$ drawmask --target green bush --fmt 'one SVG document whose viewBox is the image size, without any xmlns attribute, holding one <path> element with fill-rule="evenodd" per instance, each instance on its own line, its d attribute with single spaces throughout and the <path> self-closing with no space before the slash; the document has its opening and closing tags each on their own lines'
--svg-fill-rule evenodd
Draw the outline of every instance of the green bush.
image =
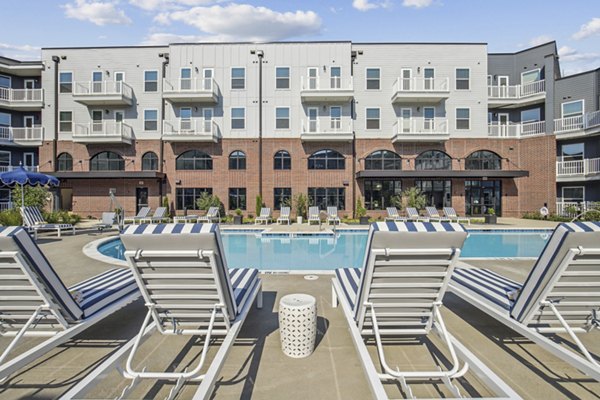
<svg viewBox="0 0 600 400">
<path fill-rule="evenodd" d="M 358 198 L 356 204 L 356 217 L 358 218 L 366 216 L 367 212 L 366 208 L 364 207 L 362 202 L 360 198 Z"/>
<path fill-rule="evenodd" d="M 165 196 L 164 198 L 163 196 L 162 206 L 166 208 L 166 217 L 170 217 L 170 207 L 169 200 L 167 196 Z"/>
<path fill-rule="evenodd" d="M 44 219 L 49 223 L 62 223 L 75 225 L 81 221 L 81 216 L 74 214 L 68 212 L 68 211 L 58 210 L 60 211 L 47 212 L 43 212 Z"/>
<path fill-rule="evenodd" d="M 197 199 L 196 205 L 200 211 L 201 210 L 207 211 L 211 207 L 219 207 L 219 214 L 222 218 L 226 216 L 224 206 L 218 196 L 209 194 L 208 192 L 202 192 L 201 196 Z"/>
<path fill-rule="evenodd" d="M 263 206 L 263 204 L 262 197 L 259 195 L 256 196 L 255 209 L 255 213 L 256 215 L 260 215 L 261 209 Z"/>
<path fill-rule="evenodd" d="M 407 207 L 413 207 L 417 209 L 417 210 L 421 210 L 425 208 L 427 204 L 427 199 L 425 195 L 416 187 L 410 187 L 402 191 L 402 197 Z"/>
<path fill-rule="evenodd" d="M 300 195 L 295 196 L 294 201 L 296 209 L 296 214 L 299 218 L 300 217 L 306 218 L 307 208 L 308 199 L 307 198 L 303 193 L 298 194 Z"/>
<path fill-rule="evenodd" d="M 42 209 L 45 207 L 48 202 L 49 192 L 46 187 L 34 186 L 24 186 L 24 198 L 25 206 L 33 206 Z M 12 190 L 12 197 L 13 203 L 15 207 L 21 207 L 21 186 L 16 186 Z"/>
<path fill-rule="evenodd" d="M 0 224 L 4 226 L 18 226 L 22 225 L 22 218 L 18 209 L 13 208 L 0 212 Z"/>
<path fill-rule="evenodd" d="M 544 220 L 556 222 L 567 222 L 571 220 L 572 218 L 560 216 L 555 214 L 550 214 L 546 217 L 542 216 L 540 212 L 539 211 L 536 211 L 532 212 L 527 212 L 522 215 L 522 218 L 525 219 L 540 220 Z"/>
</svg>

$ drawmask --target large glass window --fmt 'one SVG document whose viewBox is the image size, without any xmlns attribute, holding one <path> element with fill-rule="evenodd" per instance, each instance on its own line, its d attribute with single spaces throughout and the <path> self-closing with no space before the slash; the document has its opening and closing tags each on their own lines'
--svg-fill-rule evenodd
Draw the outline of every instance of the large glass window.
<svg viewBox="0 0 600 400">
<path fill-rule="evenodd" d="M 441 209 L 444 207 L 448 207 L 452 206 L 451 199 L 451 180 L 416 180 L 415 185 L 422 193 L 426 197 L 428 206 L 432 206 Z"/>
<path fill-rule="evenodd" d="M 145 153 L 142 157 L 142 170 L 145 171 L 155 171 L 159 169 L 158 161 L 158 157 L 155 152 L 150 151 Z"/>
<path fill-rule="evenodd" d="M 570 144 L 563 144 L 561 147 L 561 155 L 562 161 L 576 161 L 583 160 L 584 156 L 584 143 L 572 143 Z"/>
<path fill-rule="evenodd" d="M 392 197 L 401 194 L 401 180 L 364 180 L 364 189 L 365 207 L 369 210 L 384 210 L 388 207 L 392 206 Z"/>
<path fill-rule="evenodd" d="M 212 188 L 176 188 L 176 209 L 180 210 L 184 209 L 191 210 L 198 210 L 197 201 L 202 195 L 205 192 L 212 196 Z"/>
<path fill-rule="evenodd" d="M 157 131 L 158 129 L 158 110 L 152 109 L 146 109 L 148 110 L 144 110 L 144 130 L 147 131 Z"/>
<path fill-rule="evenodd" d="M 73 169 L 73 159 L 71 155 L 68 153 L 64 152 L 60 154 L 59 154 L 57 158 L 57 170 L 60 171 L 72 171 Z"/>
<path fill-rule="evenodd" d="M 367 68 L 366 71 L 366 89 L 369 90 L 379 90 L 380 88 L 380 69 L 378 68 Z"/>
<path fill-rule="evenodd" d="M 246 188 L 229 188 L 229 210 L 235 210 L 239 208 L 241 210 L 246 210 Z"/>
<path fill-rule="evenodd" d="M 288 67 L 277 67 L 276 70 L 276 89 L 289 89 L 290 87 L 290 68 Z"/>
<path fill-rule="evenodd" d="M 73 83 L 73 74 L 70 72 L 61 72 L 59 75 L 59 92 L 62 93 L 72 93 Z"/>
<path fill-rule="evenodd" d="M 469 90 L 470 88 L 470 70 L 467 68 L 457 68 L 456 71 L 456 90 Z"/>
<path fill-rule="evenodd" d="M 274 169 L 277 170 L 290 170 L 291 168 L 291 158 L 290 153 L 284 150 L 279 150 L 274 156 Z"/>
<path fill-rule="evenodd" d="M 155 71 L 145 71 L 144 74 L 144 91 L 147 92 L 157 92 L 158 90 L 158 71 L 153 70 Z"/>
<path fill-rule="evenodd" d="M 245 108 L 232 108 L 231 111 L 231 129 L 245 129 Z"/>
<path fill-rule="evenodd" d="M 541 115 L 540 108 L 532 108 L 534 109 L 525 110 L 521 111 L 521 121 L 522 123 L 531 122 L 535 122 L 540 121 L 541 117 Z"/>
<path fill-rule="evenodd" d="M 240 67 L 236 68 L 232 68 L 231 71 L 231 88 L 234 89 L 245 89 L 245 68 L 241 68 Z"/>
<path fill-rule="evenodd" d="M 435 150 L 430 150 L 422 153 L 416 158 L 415 165 L 415 170 L 452 170 L 452 165 L 451 158 L 445 153 L 441 151 Z"/>
<path fill-rule="evenodd" d="M 466 130 L 470 129 L 470 109 L 468 108 L 456 108 L 456 129 L 459 130 Z"/>
<path fill-rule="evenodd" d="M 1 75 L 0 76 L 0 88 L 10 88 L 11 86 L 11 78 L 7 76 Z"/>
<path fill-rule="evenodd" d="M 275 210 L 280 210 L 282 206 L 291 206 L 292 194 L 292 188 L 274 188 L 274 206 Z"/>
<path fill-rule="evenodd" d="M 366 157 L 365 162 L 365 170 L 402 170 L 402 161 L 399 155 L 394 152 L 386 150 L 379 150 L 372 153 Z"/>
<path fill-rule="evenodd" d="M 539 69 L 529 71 L 521 73 L 521 84 L 525 84 L 533 82 L 538 81 L 541 79 L 541 70 Z"/>
<path fill-rule="evenodd" d="M 562 187 L 562 202 L 580 202 L 584 201 L 585 195 L 585 190 L 583 186 L 573 186 L 569 187 Z"/>
<path fill-rule="evenodd" d="M 465 183 L 465 201 L 466 209 L 465 211 L 467 215 L 482 215 L 487 213 L 490 208 L 494 209 L 496 215 L 501 216 L 502 212 L 501 207 L 501 199 L 502 193 L 500 180 L 489 180 L 485 181 L 477 180 L 467 180 Z"/>
<path fill-rule="evenodd" d="M 372 129 L 376 130 L 380 129 L 380 109 L 378 108 L 367 108 L 366 111 L 366 129 Z"/>
<path fill-rule="evenodd" d="M 318 206 L 320 210 L 326 210 L 328 206 L 336 206 L 340 210 L 345 210 L 345 188 L 308 188 L 308 197 L 310 206 Z"/>
<path fill-rule="evenodd" d="M 183 153 L 177 157 L 176 162 L 176 170 L 212 170 L 213 166 L 212 159 L 209 155 L 201 151 L 197 150 L 190 150 Z"/>
<path fill-rule="evenodd" d="M 275 111 L 276 113 L 276 129 L 289 129 L 290 127 L 290 111 L 289 107 L 277 107 Z"/>
<path fill-rule="evenodd" d="M 501 160 L 500 156 L 494 153 L 489 151 L 482 150 L 480 151 L 476 151 L 471 154 L 466 158 L 465 163 L 465 168 L 468 170 L 502 170 Z"/>
<path fill-rule="evenodd" d="M 104 151 L 106 152 L 101 152 L 92 157 L 90 161 L 90 171 L 123 171 L 125 168 L 125 163 L 123 158 L 119 154 L 108 151 Z"/>
<path fill-rule="evenodd" d="M 73 131 L 72 112 L 70 111 L 61 111 L 59 114 L 59 132 L 62 133 L 69 133 Z"/>
<path fill-rule="evenodd" d="M 11 125 L 11 121 L 12 119 L 11 114 L 3 112 L 0 112 L 0 126 L 5 127 L 10 127 Z"/>
<path fill-rule="evenodd" d="M 231 153 L 229 157 L 229 169 L 232 170 L 245 170 L 246 168 L 246 155 L 243 151 L 236 150 Z"/>
<path fill-rule="evenodd" d="M 579 116 L 583 114 L 584 110 L 584 100 L 578 100 L 576 101 L 562 103 L 562 117 L 565 118 Z"/>
<path fill-rule="evenodd" d="M 345 160 L 342 154 L 336 151 L 327 149 L 325 150 L 320 150 L 312 154 L 308 159 L 308 169 L 329 170 L 341 170 L 345 169 Z"/>
</svg>

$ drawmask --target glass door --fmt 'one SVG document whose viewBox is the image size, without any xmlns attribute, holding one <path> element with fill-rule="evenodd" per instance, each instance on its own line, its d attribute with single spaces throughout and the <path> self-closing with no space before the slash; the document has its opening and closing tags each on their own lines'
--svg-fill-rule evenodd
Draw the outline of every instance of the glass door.
<svg viewBox="0 0 600 400">
<path fill-rule="evenodd" d="M 435 70 L 432 68 L 424 68 L 424 90 L 433 90 L 435 89 L 434 82 L 435 74 Z"/>
<path fill-rule="evenodd" d="M 137 187 L 136 190 L 136 215 L 142 207 L 147 207 L 148 205 L 148 188 L 146 187 Z"/>
<path fill-rule="evenodd" d="M 206 133 L 211 133 L 213 128 L 212 119 L 213 121 L 213 109 L 211 108 L 206 108 L 204 109 L 203 110 L 203 122 L 204 126 L 203 126 L 205 134 Z"/>
<path fill-rule="evenodd" d="M 25 134 L 25 138 L 28 139 L 33 139 L 34 133 L 34 116 L 23 116 L 24 120 Z"/>
<path fill-rule="evenodd" d="M 102 72 L 100 71 L 96 71 L 92 72 L 92 81 L 91 85 L 92 93 L 102 93 Z"/>
<path fill-rule="evenodd" d="M 318 68 L 312 67 L 308 69 L 308 89 L 310 90 L 314 90 L 318 89 Z"/>
<path fill-rule="evenodd" d="M 308 108 L 308 131 L 313 133 L 318 131 L 318 108 Z"/>
<path fill-rule="evenodd" d="M 213 73 L 213 69 L 204 69 L 203 72 L 203 90 L 207 91 L 211 91 L 212 89 Z"/>
<path fill-rule="evenodd" d="M 330 107 L 331 129 L 335 132 L 340 131 L 341 129 L 341 107 L 337 106 L 334 106 Z"/>
<path fill-rule="evenodd" d="M 331 67 L 330 71 L 331 75 L 331 89 L 340 89 L 341 87 L 341 67 Z"/>
<path fill-rule="evenodd" d="M 490 180 L 486 181 L 465 181 L 466 214 L 476 216 L 486 214 L 490 208 L 494 209 L 496 215 L 501 215 L 501 198 L 502 194 L 501 189 L 501 181 L 497 180 Z"/>
<path fill-rule="evenodd" d="M 403 133 L 410 133 L 411 131 L 412 117 L 412 110 L 409 108 L 402 108 L 401 111 L 401 129 Z"/>
<path fill-rule="evenodd" d="M 191 90 L 192 88 L 191 68 L 181 68 L 180 73 L 180 90 L 185 91 Z"/>
<path fill-rule="evenodd" d="M 401 85 L 401 90 L 405 91 L 409 91 L 413 89 L 411 88 L 412 80 L 412 70 L 410 69 L 403 69 L 401 70 L 401 74 L 402 80 L 401 81 L 402 87 Z"/>
<path fill-rule="evenodd" d="M 192 115 L 192 111 L 190 107 L 183 107 L 181 108 L 180 109 L 180 130 L 183 131 L 190 131 L 192 128 L 192 121 L 191 117 Z"/>
<path fill-rule="evenodd" d="M 116 72 L 114 73 L 115 85 L 115 91 L 118 93 L 122 93 L 122 84 L 124 80 L 125 75 L 124 72 Z"/>
<path fill-rule="evenodd" d="M 123 132 L 123 125 L 124 115 L 124 111 L 115 111 L 115 120 L 116 132 L 122 134 Z"/>
<path fill-rule="evenodd" d="M 100 110 L 93 110 L 92 113 L 92 132 L 96 134 L 101 134 L 103 131 L 103 112 Z"/>
<path fill-rule="evenodd" d="M 36 100 L 34 97 L 35 81 L 32 79 L 26 79 L 24 81 L 25 95 L 25 99 L 31 101 Z"/>
</svg>

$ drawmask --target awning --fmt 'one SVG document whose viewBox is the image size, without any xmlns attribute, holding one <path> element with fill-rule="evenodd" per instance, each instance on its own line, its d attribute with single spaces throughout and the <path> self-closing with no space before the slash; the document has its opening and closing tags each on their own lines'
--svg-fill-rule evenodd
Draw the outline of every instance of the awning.
<svg viewBox="0 0 600 400">
<path fill-rule="evenodd" d="M 368 170 L 356 172 L 356 179 L 367 178 L 451 178 L 474 179 L 497 178 L 510 178 L 529 177 L 529 171 L 523 170 L 463 170 L 459 171 L 443 170 L 411 170 L 407 171 L 397 170 Z"/>
<path fill-rule="evenodd" d="M 60 171 L 52 174 L 60 179 L 134 179 L 163 179 L 167 174 L 155 171 L 76 171 Z"/>
</svg>

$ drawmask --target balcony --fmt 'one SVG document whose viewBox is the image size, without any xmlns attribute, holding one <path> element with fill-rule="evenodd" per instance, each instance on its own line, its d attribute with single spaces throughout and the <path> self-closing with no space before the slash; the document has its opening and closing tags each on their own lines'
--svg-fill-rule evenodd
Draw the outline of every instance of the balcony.
<svg viewBox="0 0 600 400">
<path fill-rule="evenodd" d="M 90 106 L 131 106 L 133 103 L 133 91 L 132 87 L 122 81 L 91 81 L 87 82 L 74 82 L 73 99 L 78 102 Z"/>
<path fill-rule="evenodd" d="M 514 123 L 503 124 L 495 123 L 488 124 L 488 136 L 498 138 L 522 138 L 543 135 L 546 133 L 545 125 L 545 121 L 536 121 L 538 122 Z"/>
<path fill-rule="evenodd" d="M 546 97 L 545 86 L 545 80 L 541 80 L 519 85 L 495 86 L 488 86 L 488 108 L 517 108 L 544 102 Z"/>
<path fill-rule="evenodd" d="M 334 118 L 328 117 L 318 117 L 320 118 L 310 120 L 308 119 L 304 120 L 302 125 L 301 140 L 305 142 L 313 142 L 317 141 L 330 142 L 350 142 L 353 138 L 353 120 L 349 117 Z"/>
<path fill-rule="evenodd" d="M 559 200 L 556 204 L 556 214 L 561 216 L 573 218 L 582 213 L 591 210 L 600 210 L 600 202 L 586 201 L 563 201 Z"/>
<path fill-rule="evenodd" d="M 353 82 L 352 77 L 345 78 L 339 77 L 322 78 L 316 77 L 309 77 L 301 76 L 301 100 L 306 103 L 325 102 L 332 102 L 343 103 L 351 101 L 353 98 Z"/>
<path fill-rule="evenodd" d="M 198 79 L 194 78 L 182 78 L 172 82 L 166 79 L 163 80 L 163 98 L 168 100 L 173 103 L 218 103 L 218 88 L 214 79 L 215 78 L 202 78 Z"/>
<path fill-rule="evenodd" d="M 558 139 L 559 138 L 572 138 L 576 137 L 596 134 L 600 133 L 600 111 L 593 111 L 595 112 L 587 113 L 582 115 L 557 119 L 554 120 L 554 131 Z"/>
<path fill-rule="evenodd" d="M 217 142 L 219 138 L 219 132 L 217 124 L 212 120 L 207 120 L 203 118 L 196 118 L 184 119 L 178 118 L 170 121 L 163 121 L 163 140 L 173 142 L 179 141 L 182 142 Z"/>
<path fill-rule="evenodd" d="M 392 138 L 392 143 L 403 142 L 441 142 L 449 139 L 448 122 L 447 118 L 432 118 L 413 117 L 411 118 L 399 118 L 394 125 L 394 134 Z"/>
<path fill-rule="evenodd" d="M 593 180 L 600 179 L 600 158 L 587 158 L 580 160 L 573 160 L 565 161 L 559 158 L 556 165 L 556 174 L 558 182 L 572 181 Z"/>
<path fill-rule="evenodd" d="M 415 104 L 419 103 L 426 104 L 434 104 L 447 99 L 450 93 L 449 78 L 397 78 L 393 86 L 392 103 L 399 104 Z"/>
<path fill-rule="evenodd" d="M 19 167 L 20 166 L 16 166 L 8 165 L 10 166 L 3 165 L 1 166 L 0 167 L 0 172 L 6 172 L 11 171 Z M 21 166 L 26 170 L 32 172 L 39 172 L 39 166 Z"/>
<path fill-rule="evenodd" d="M 75 124 L 75 130 L 72 135 L 73 141 L 78 143 L 93 144 L 99 143 L 108 144 L 131 144 L 133 139 L 132 134 L 132 127 L 122 122 L 112 121 L 102 121 L 100 122 L 92 122 L 80 124 Z"/>
<path fill-rule="evenodd" d="M 8 109 L 24 111 L 32 111 L 41 110 L 44 105 L 44 94 L 43 89 L 22 89 L 0 88 L 0 107 Z"/>
<path fill-rule="evenodd" d="M 0 127 L 0 142 L 6 145 L 31 146 L 42 146 L 44 128 L 38 125 L 39 126 L 27 127 Z"/>
</svg>

